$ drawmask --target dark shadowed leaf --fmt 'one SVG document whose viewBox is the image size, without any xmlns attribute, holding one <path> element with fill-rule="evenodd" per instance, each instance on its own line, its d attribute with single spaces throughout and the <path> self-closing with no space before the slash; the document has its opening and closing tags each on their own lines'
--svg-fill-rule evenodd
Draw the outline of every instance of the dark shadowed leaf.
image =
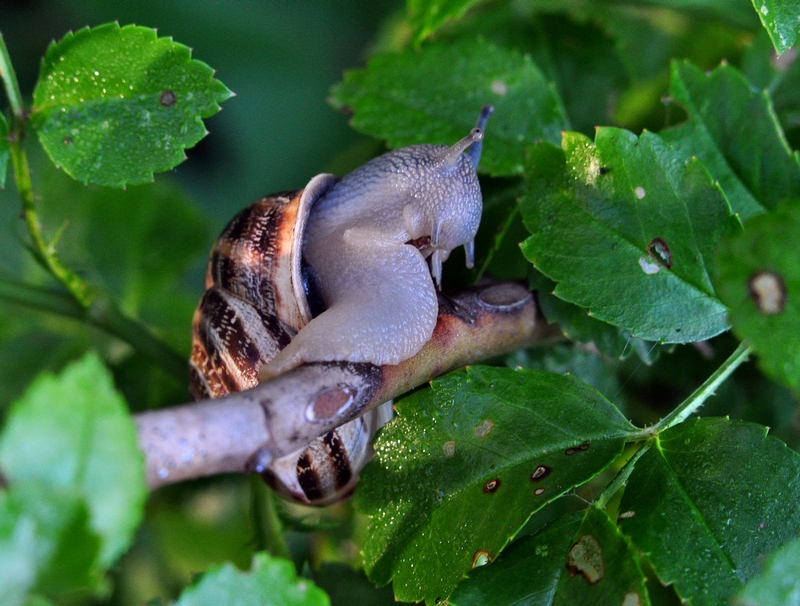
<svg viewBox="0 0 800 606">
<path fill-rule="evenodd" d="M 5 187 L 5 183 L 10 151 L 8 138 L 9 130 L 8 124 L 4 116 L 0 113 L 0 188 Z"/>
<path fill-rule="evenodd" d="M 492 565 L 473 570 L 467 581 L 461 583 L 449 601 L 456 606 L 504 606 L 508 604 L 536 606 L 591 604 L 619 604 L 623 606 L 649 606 L 649 600 L 644 577 L 635 551 L 603 511 L 590 507 L 582 514 L 570 514 L 549 525 L 536 535 L 525 537 L 511 544 Z"/>
<path fill-rule="evenodd" d="M 223 605 L 250 606 L 330 606 L 330 601 L 327 595 L 310 580 L 297 577 L 294 566 L 291 561 L 272 557 L 265 553 L 255 555 L 251 571 L 243 572 L 229 563 L 205 574 L 197 584 L 185 590 L 174 606 L 219 606 Z"/>
<path fill-rule="evenodd" d="M 365 469 L 355 497 L 356 508 L 373 518 L 364 548 L 365 569 L 373 583 L 384 584 L 392 580 L 395 596 L 402 601 L 444 599 L 474 564 L 493 559 L 533 512 L 576 485 L 584 483 L 609 465 L 617 457 L 632 426 L 596 391 L 575 378 L 535 370 L 470 367 L 466 373 L 453 374 L 433 382 L 433 389 L 419 392 L 397 404 L 398 417 L 382 431 L 375 445 L 377 456 Z"/>
<path fill-rule="evenodd" d="M 662 583 L 673 584 L 679 596 L 697 606 L 727 604 L 743 583 L 760 571 L 763 557 L 800 532 L 800 456 L 776 439 L 766 435 L 767 427 L 721 418 L 690 420 L 663 432 L 652 447 L 638 462 L 629 480 L 620 505 L 622 530 L 649 559 Z"/>
<path fill-rule="evenodd" d="M 800 332 L 800 265 L 798 261 L 798 244 L 800 240 L 800 202 L 783 204 L 775 212 L 754 218 L 747 222 L 745 233 L 723 240 L 718 253 L 719 275 L 717 286 L 721 299 L 729 306 L 731 323 L 736 334 L 750 343 L 758 354 L 761 366 L 767 374 L 800 392 L 800 342 L 797 337 Z"/>
<path fill-rule="evenodd" d="M 532 235 L 523 243 L 523 252 L 538 270 L 558 283 L 553 294 L 587 309 L 592 316 L 630 331 L 636 338 L 680 344 L 709 338 L 727 329 L 725 307 L 719 302 L 711 282 L 713 250 L 723 231 L 730 228 L 728 203 L 699 160 L 682 161 L 658 136 L 645 131 L 640 138 L 625 130 L 599 127 L 594 143 L 580 133 L 563 133 L 562 150 L 545 143 L 530 149 L 526 178 L 530 189 L 521 202 L 523 220 Z"/>
<path fill-rule="evenodd" d="M 153 173 L 171 169 L 185 158 L 184 149 L 195 145 L 207 132 L 201 120 L 218 112 L 220 103 L 231 96 L 230 90 L 213 78 L 213 70 L 202 62 L 191 59 L 190 49 L 167 38 L 158 38 L 154 30 L 137 26 L 121 27 L 114 22 L 91 29 L 87 28 L 66 35 L 62 40 L 50 46 L 43 60 L 34 98 L 31 122 L 51 159 L 77 180 L 115 187 L 152 181 Z"/>
<path fill-rule="evenodd" d="M 466 135 L 474 125 L 482 106 L 491 103 L 496 109 L 487 126 L 479 169 L 495 177 L 522 174 L 525 147 L 539 139 L 556 142 L 567 123 L 563 107 L 555 89 L 531 59 L 513 50 L 498 47 L 482 39 L 468 39 L 426 46 L 423 50 L 377 56 L 370 61 L 365 69 L 346 72 L 345 79 L 332 90 L 332 104 L 353 113 L 352 126 L 362 132 L 388 141 L 390 148 L 422 143 L 451 145 Z"/>
<path fill-rule="evenodd" d="M 777 206 L 781 201 L 796 196 L 800 190 L 800 165 L 797 154 L 790 150 L 774 112 L 769 94 L 765 91 L 755 91 L 736 68 L 725 64 L 706 74 L 687 61 L 674 61 L 672 65 L 670 93 L 675 100 L 684 106 L 690 116 L 687 122 L 661 132 L 661 136 L 686 159 L 696 156 L 704 163 L 724 191 L 733 211 L 746 218 Z"/>
</svg>

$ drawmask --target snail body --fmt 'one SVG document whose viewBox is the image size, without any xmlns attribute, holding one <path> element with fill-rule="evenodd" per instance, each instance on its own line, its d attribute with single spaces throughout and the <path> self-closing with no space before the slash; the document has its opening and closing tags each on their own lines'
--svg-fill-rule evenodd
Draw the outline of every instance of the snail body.
<svg viewBox="0 0 800 606">
<path fill-rule="evenodd" d="M 196 398 L 216 397 L 253 387 L 259 382 L 307 362 L 368 362 L 376 365 L 397 364 L 417 353 L 434 332 L 438 310 L 436 289 L 441 277 L 441 264 L 455 247 L 464 246 L 470 268 L 482 204 L 476 169 L 480 155 L 483 127 L 492 109 L 486 106 L 471 133 L 453 146 L 417 145 L 394 150 L 372 160 L 340 180 L 331 175 L 316 175 L 303 190 L 273 194 L 244 209 L 229 223 L 214 246 L 209 259 L 205 293 L 195 312 L 190 366 L 192 395 Z M 350 494 L 358 479 L 358 473 L 371 456 L 370 438 L 392 413 L 385 404 L 315 440 L 308 448 L 272 462 L 262 475 L 282 495 L 310 504 L 327 504 Z"/>
</svg>

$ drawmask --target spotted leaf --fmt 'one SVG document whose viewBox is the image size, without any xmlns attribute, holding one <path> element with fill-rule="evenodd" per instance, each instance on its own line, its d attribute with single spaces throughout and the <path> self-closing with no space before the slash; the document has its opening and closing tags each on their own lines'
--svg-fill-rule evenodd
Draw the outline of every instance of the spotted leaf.
<svg viewBox="0 0 800 606">
<path fill-rule="evenodd" d="M 568 514 L 550 524 L 534 536 L 527 536 L 513 543 L 489 566 L 473 570 L 466 581 L 460 584 L 450 601 L 453 606 L 504 606 L 508 604 L 525 604 L 531 606 L 542 606 L 578 604 L 619 604 L 623 606 L 645 606 L 649 604 L 644 575 L 637 554 L 607 514 L 593 506 L 581 513 Z"/>
<path fill-rule="evenodd" d="M 639 339 L 672 343 L 694 342 L 714 336 L 727 329 L 726 310 L 718 298 L 711 281 L 713 250 L 724 231 L 738 228 L 727 201 L 698 159 L 685 162 L 656 135 L 646 131 L 640 138 L 619 128 L 598 128 L 594 143 L 579 133 L 564 132 L 561 149 L 544 143 L 530 149 L 526 175 L 529 190 L 521 202 L 524 223 L 532 235 L 523 243 L 523 252 L 536 268 L 558 283 L 553 294 L 587 309 L 596 318 L 628 330 Z"/>
<path fill-rule="evenodd" d="M 231 95 L 230 91 L 213 76 L 213 70 L 202 62 L 191 59 L 190 49 L 167 38 L 158 38 L 154 30 L 137 26 L 121 27 L 114 22 L 91 29 L 86 28 L 67 35 L 60 41 L 50 46 L 43 60 L 35 92 L 31 121 L 45 150 L 54 162 L 79 181 L 117 187 L 152 181 L 153 173 L 171 169 L 185 158 L 184 149 L 195 145 L 207 132 L 201 120 L 219 111 L 219 104 Z"/>
<path fill-rule="evenodd" d="M 493 560 L 532 513 L 574 486 L 586 482 L 610 464 L 621 451 L 626 436 L 633 429 L 612 404 L 592 388 L 573 377 L 532 370 L 472 367 L 465 373 L 452 374 L 434 382 L 432 389 L 417 393 L 396 405 L 399 417 L 383 430 L 375 445 L 377 456 L 365 469 L 355 499 L 356 507 L 372 519 L 364 550 L 365 569 L 373 583 L 384 584 L 392 580 L 396 598 L 405 601 L 426 599 L 430 603 L 446 598 L 466 572 L 476 565 Z"/>
<path fill-rule="evenodd" d="M 800 393 L 800 342 L 797 337 L 800 332 L 800 266 L 797 261 L 797 244 L 800 240 L 800 202 L 792 202 L 781 206 L 773 213 L 756 217 L 745 223 L 745 233 L 724 239 L 718 251 L 720 274 L 717 286 L 721 298 L 729 307 L 734 333 L 749 342 L 758 354 L 759 363 L 766 373 Z"/>
</svg>

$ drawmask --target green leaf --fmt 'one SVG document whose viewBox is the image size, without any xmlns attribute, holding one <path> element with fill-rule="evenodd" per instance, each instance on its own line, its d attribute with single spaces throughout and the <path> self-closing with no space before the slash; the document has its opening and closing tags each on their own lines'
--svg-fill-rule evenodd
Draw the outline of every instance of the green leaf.
<svg viewBox="0 0 800 606">
<path fill-rule="evenodd" d="M 670 93 L 675 100 L 684 106 L 689 114 L 689 120 L 681 125 L 662 131 L 661 136 L 686 159 L 697 156 L 719 182 L 734 211 L 747 218 L 768 209 L 774 209 L 781 201 L 797 195 L 800 190 L 800 165 L 797 154 L 791 151 L 775 115 L 769 95 L 766 91 L 755 91 L 736 68 L 725 64 L 706 74 L 687 61 L 673 61 L 672 66 Z"/>
<path fill-rule="evenodd" d="M 146 491 L 142 455 L 137 446 L 135 428 L 122 399 L 114 390 L 110 375 L 96 356 L 91 354 L 69 366 L 58 376 L 41 375 L 11 408 L 5 429 L 0 439 L 0 468 L 12 487 L 19 482 L 35 480 L 76 492 L 84 501 L 89 512 L 90 526 L 102 539 L 99 562 L 106 566 L 112 563 L 128 545 L 141 518 Z"/>
<path fill-rule="evenodd" d="M 414 40 L 419 43 L 436 31 L 449 20 L 461 18 L 469 8 L 478 3 L 479 0 L 407 0 L 407 10 L 409 17 L 409 24 L 415 32 Z"/>
<path fill-rule="evenodd" d="M 561 518 L 536 535 L 525 537 L 515 542 L 491 565 L 474 570 L 467 581 L 460 584 L 449 602 L 455 606 L 503 606 L 509 604 L 524 604 L 530 606 L 539 606 L 585 604 L 631 604 L 646 606 L 650 604 L 645 584 L 645 579 L 635 551 L 604 512 L 591 506 L 582 514 L 570 514 Z"/>
<path fill-rule="evenodd" d="M 96 561 L 101 539 L 88 528 L 88 513 L 81 499 L 74 491 L 64 490 L 36 481 L 23 481 L 0 494 L 0 602 L 6 606 L 25 603 L 25 597 L 31 589 L 52 594 L 60 594 L 94 588 L 100 577 Z"/>
<path fill-rule="evenodd" d="M 738 606 L 796 606 L 800 601 L 800 539 L 795 538 L 769 556 L 761 573 L 750 580 L 739 594 L 734 604 Z"/>
<path fill-rule="evenodd" d="M 692 419 L 663 432 L 639 461 L 629 479 L 620 505 L 622 530 L 649 559 L 660 580 L 666 584 L 673 584 L 679 596 L 695 605 L 725 604 L 744 582 L 758 573 L 764 556 L 800 532 L 800 456 L 775 438 L 768 437 L 766 427 L 724 418 Z"/>
<path fill-rule="evenodd" d="M 272 557 L 264 553 L 254 556 L 252 568 L 249 572 L 242 572 L 229 563 L 205 574 L 197 584 L 185 590 L 174 606 L 219 606 L 225 604 L 234 604 L 238 606 L 327 606 L 331 603 L 326 594 L 310 580 L 298 578 L 293 565 L 290 561 Z"/>
<path fill-rule="evenodd" d="M 364 550 L 365 570 L 372 581 L 382 585 L 392 580 L 396 598 L 403 601 L 444 599 L 476 561 L 494 558 L 534 511 L 602 471 L 617 457 L 632 426 L 597 392 L 575 378 L 538 371 L 471 366 L 466 373 L 452 374 L 433 382 L 432 389 L 419 392 L 397 404 L 398 417 L 382 431 L 375 444 L 377 457 L 365 468 L 355 498 L 355 507 L 372 518 Z"/>
<path fill-rule="evenodd" d="M 474 125 L 483 104 L 492 104 L 496 109 L 487 126 L 480 169 L 493 176 L 522 174 L 525 147 L 539 139 L 556 142 L 567 125 L 567 119 L 555 89 L 531 60 L 516 51 L 498 47 L 479 38 L 431 45 L 420 51 L 379 55 L 371 60 L 365 69 L 347 72 L 343 82 L 334 87 L 331 98 L 334 105 L 353 113 L 352 125 L 356 130 L 386 140 L 391 147 L 422 143 L 451 145 L 465 136 Z"/>
<path fill-rule="evenodd" d="M 712 252 L 723 231 L 730 228 L 730 207 L 698 159 L 685 163 L 654 134 L 646 132 L 640 137 L 616 128 L 598 128 L 594 143 L 579 133 L 563 133 L 562 150 L 545 143 L 530 149 L 526 178 L 530 189 L 521 201 L 523 220 L 532 235 L 523 243 L 523 252 L 539 271 L 558 282 L 554 295 L 585 308 L 596 318 L 631 331 L 636 338 L 671 343 L 688 343 L 709 338 L 727 329 L 724 306 L 718 300 L 710 279 Z"/>
<path fill-rule="evenodd" d="M 9 131 L 8 124 L 4 116 L 0 112 L 0 188 L 4 188 L 5 184 L 7 169 L 10 153 L 10 148 L 8 139 Z"/>
<path fill-rule="evenodd" d="M 775 212 L 754 218 L 747 222 L 745 233 L 723 240 L 718 253 L 719 277 L 717 284 L 721 299 L 728 305 L 734 332 L 741 338 L 748 341 L 758 354 L 761 366 L 766 373 L 795 390 L 800 392 L 800 343 L 796 337 L 800 332 L 800 266 L 797 261 L 797 244 L 800 240 L 800 202 L 783 204 Z"/>
<path fill-rule="evenodd" d="M 585 309 L 552 295 L 557 285 L 539 272 L 532 272 L 531 287 L 537 290 L 537 297 L 541 310 L 548 322 L 558 324 L 563 333 L 571 340 L 586 344 L 593 343 L 598 350 L 607 356 L 621 360 L 625 359 L 634 352 L 647 364 L 652 364 L 657 356 L 654 344 L 633 337 L 629 331 L 601 321 L 587 313 Z"/>
<path fill-rule="evenodd" d="M 800 2 L 796 0 L 752 0 L 753 5 L 764 27 L 768 33 L 775 49 L 779 55 L 794 46 L 797 41 L 800 30 L 800 20 L 798 16 L 800 12 Z"/>
<path fill-rule="evenodd" d="M 560 342 L 548 347 L 536 347 L 525 350 L 519 350 L 508 356 L 506 363 L 510 367 L 534 368 L 557 374 L 571 374 L 594 388 L 609 399 L 616 399 L 615 395 L 619 394 L 621 386 L 615 372 L 618 364 L 586 348 L 574 343 L 566 344 Z"/>
<path fill-rule="evenodd" d="M 116 22 L 67 34 L 60 42 L 51 44 L 43 60 L 35 92 L 31 121 L 43 146 L 52 160 L 76 180 L 115 187 L 152 181 L 153 173 L 171 169 L 185 159 L 184 149 L 195 145 L 206 133 L 202 120 L 219 111 L 219 104 L 232 95 L 223 84 L 213 78 L 213 70 L 202 62 L 191 59 L 190 49 L 167 38 L 158 38 L 154 30 L 137 26 L 120 27 Z"/>
</svg>

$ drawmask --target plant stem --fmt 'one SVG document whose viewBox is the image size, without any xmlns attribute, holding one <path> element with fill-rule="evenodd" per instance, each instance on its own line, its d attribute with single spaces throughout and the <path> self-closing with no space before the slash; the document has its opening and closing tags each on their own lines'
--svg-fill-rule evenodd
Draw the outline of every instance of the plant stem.
<svg viewBox="0 0 800 606">
<path fill-rule="evenodd" d="M 28 161 L 23 142 L 24 134 L 19 124 L 12 127 L 12 136 L 10 142 L 10 149 L 15 178 L 22 208 L 22 214 L 31 239 L 31 251 L 40 263 L 57 279 L 63 284 L 80 304 L 87 308 L 91 305 L 95 297 L 93 290 L 86 281 L 62 263 L 55 253 L 54 247 L 47 243 L 44 237 L 36 210 Z"/>
<path fill-rule="evenodd" d="M 85 307 L 69 294 L 36 287 L 0 278 L 0 298 L 15 303 L 83 321 L 98 327 L 130 344 L 138 353 L 182 382 L 187 380 L 187 362 L 185 358 L 173 350 L 150 332 L 144 325 L 123 315 L 109 298 L 97 295 L 89 308 Z"/>
<path fill-rule="evenodd" d="M 708 397 L 712 396 L 719 385 L 724 382 L 733 371 L 746 360 L 751 352 L 751 348 L 743 341 L 731 355 L 713 374 L 684 401 L 652 428 L 653 434 L 682 422 L 699 409 Z"/>
<path fill-rule="evenodd" d="M 257 549 L 268 551 L 272 556 L 290 559 L 290 552 L 285 537 L 283 525 L 277 510 L 276 497 L 272 490 L 268 488 L 260 476 L 253 474 L 251 480 L 254 513 L 253 517 L 257 539 Z"/>
<path fill-rule="evenodd" d="M 596 500 L 594 505 L 601 509 L 605 507 L 609 501 L 627 481 L 633 470 L 637 461 L 649 450 L 652 442 L 646 442 L 627 462 L 620 471 L 611 483 L 607 486 Z"/>
<path fill-rule="evenodd" d="M 24 119 L 25 115 L 25 111 L 18 83 L 2 33 L 0 33 L 0 76 L 3 80 L 11 109 L 15 117 L 20 120 Z"/>
</svg>

